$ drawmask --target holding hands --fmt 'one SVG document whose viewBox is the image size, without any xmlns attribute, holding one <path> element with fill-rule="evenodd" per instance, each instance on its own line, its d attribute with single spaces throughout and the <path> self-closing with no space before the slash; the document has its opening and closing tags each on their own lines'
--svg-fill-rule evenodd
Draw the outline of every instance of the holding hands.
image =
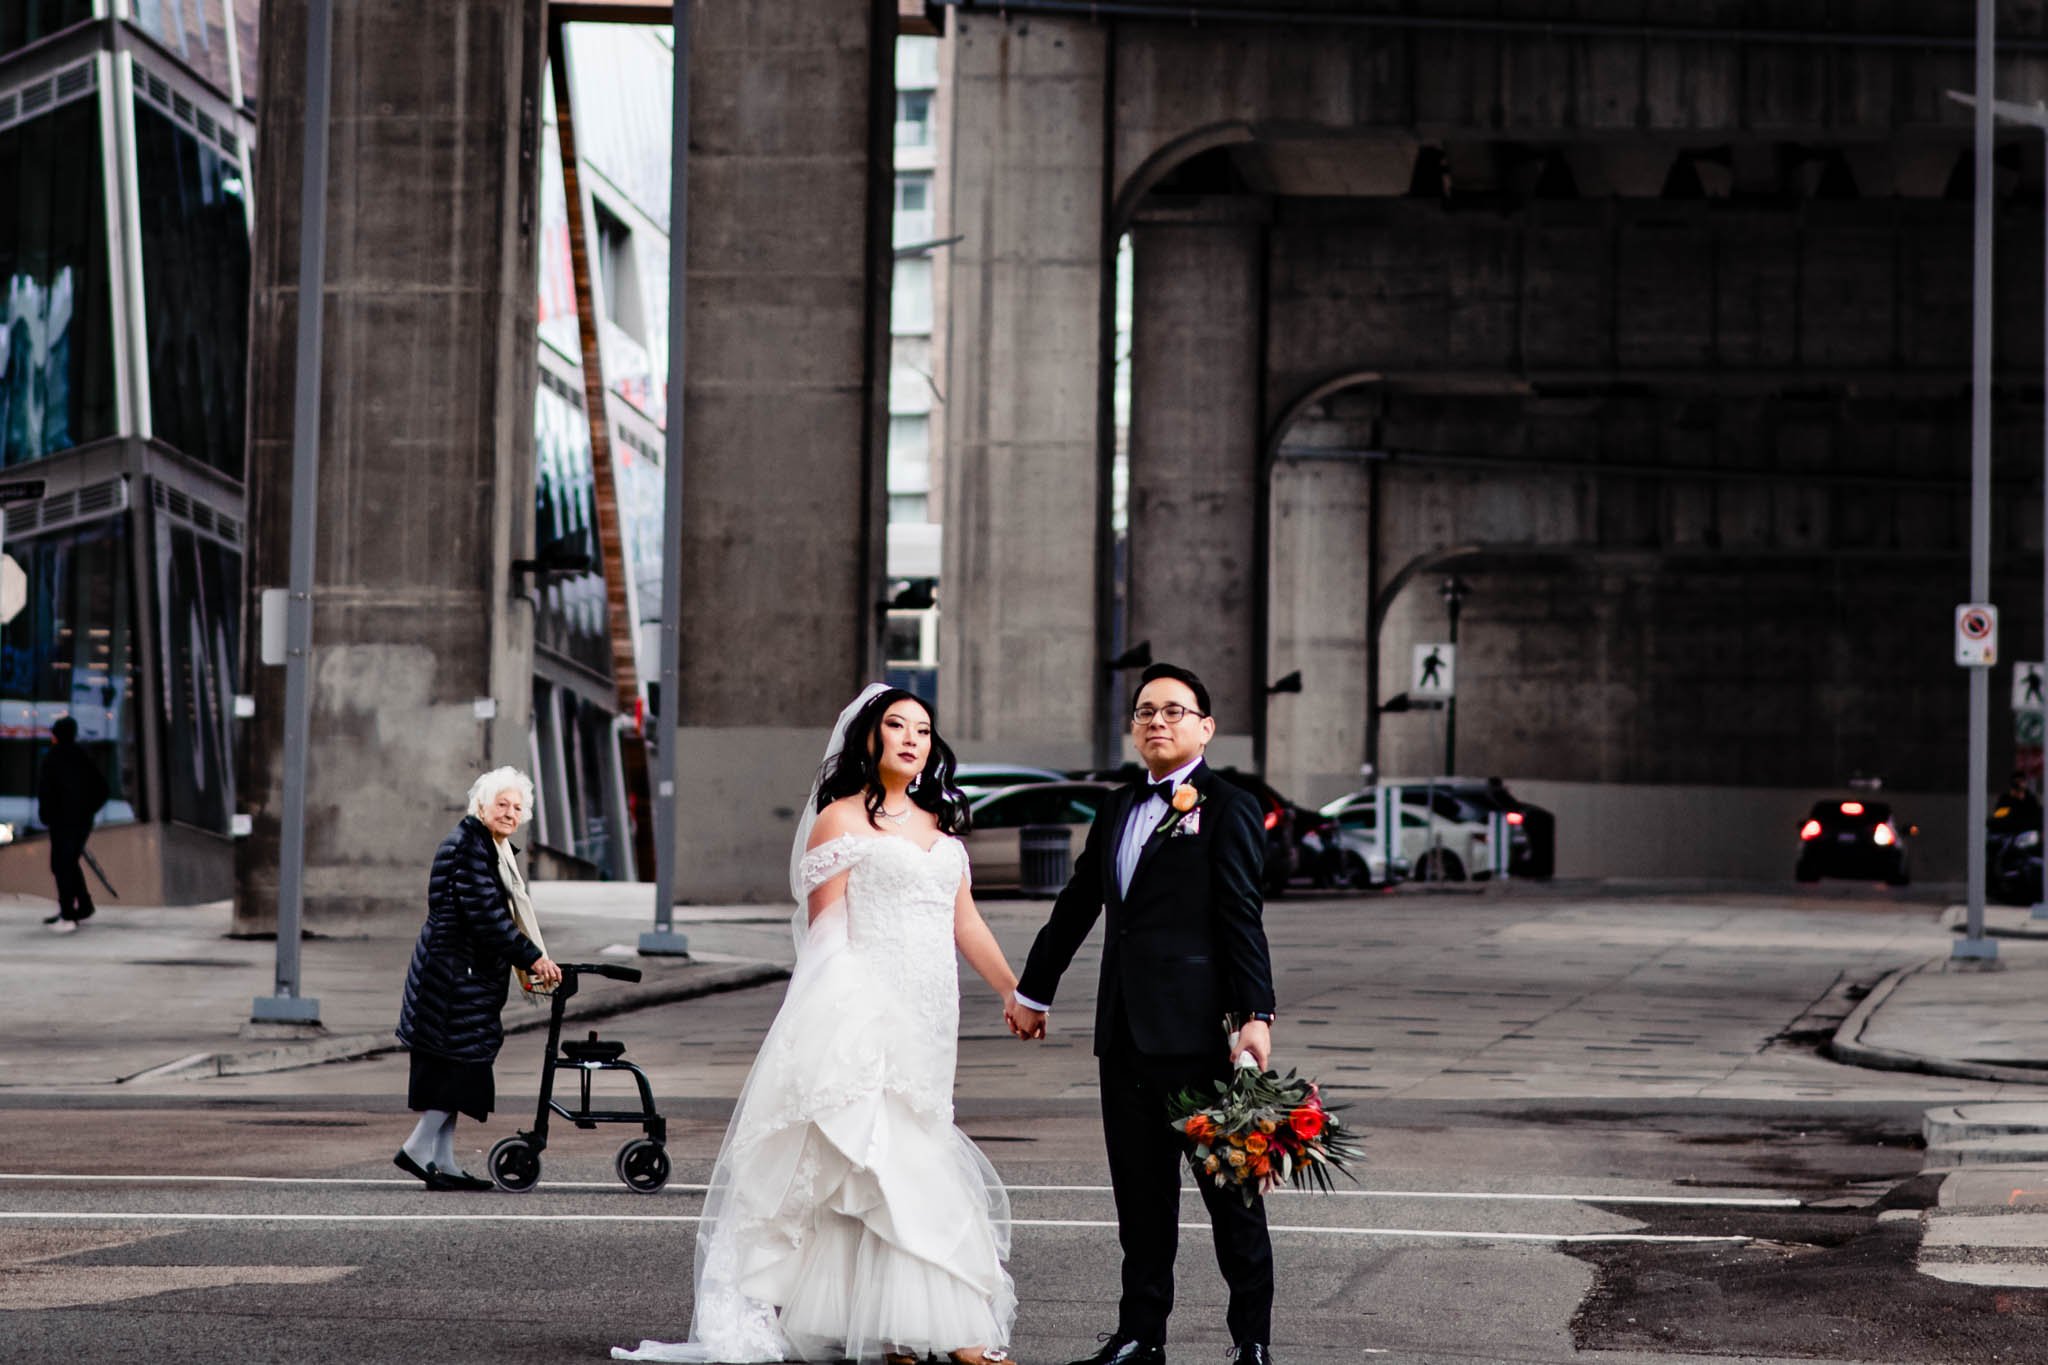
<svg viewBox="0 0 2048 1365">
<path fill-rule="evenodd" d="M 1033 1009 L 1018 1002 L 1013 994 L 1006 1000 L 1004 1012 L 1005 1022 L 1014 1036 L 1023 1040 L 1039 1040 L 1046 1036 L 1048 1015 L 1043 1011 Z"/>
</svg>

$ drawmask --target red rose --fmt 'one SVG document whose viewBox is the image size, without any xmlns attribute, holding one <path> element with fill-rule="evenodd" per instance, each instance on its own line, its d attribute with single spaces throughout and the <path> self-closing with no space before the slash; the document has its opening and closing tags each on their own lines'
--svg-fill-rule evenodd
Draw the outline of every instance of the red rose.
<svg viewBox="0 0 2048 1365">
<path fill-rule="evenodd" d="M 1295 1109 L 1289 1117 L 1289 1124 L 1295 1135 L 1305 1141 L 1314 1139 L 1322 1132 L 1325 1120 L 1321 1107 L 1302 1106 Z"/>
</svg>

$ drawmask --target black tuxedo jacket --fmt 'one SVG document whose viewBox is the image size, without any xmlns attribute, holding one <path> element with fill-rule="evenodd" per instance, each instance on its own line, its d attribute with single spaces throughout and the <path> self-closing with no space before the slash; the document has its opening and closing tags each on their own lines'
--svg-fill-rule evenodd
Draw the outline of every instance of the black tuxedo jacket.
<svg viewBox="0 0 2048 1365">
<path fill-rule="evenodd" d="M 1142 781 L 1112 793 L 1099 809 L 1071 878 L 1033 944 L 1017 991 L 1039 1002 L 1052 1005 L 1060 978 L 1099 917 L 1106 915 L 1102 974 L 1095 1021 L 1095 1053 L 1104 1054 L 1113 1022 L 1121 1015 L 1135 1049 L 1144 1054 L 1192 1056 L 1223 1050 L 1223 1015 L 1275 1010 L 1269 954 L 1262 923 L 1263 832 L 1258 803 L 1251 795 L 1218 777 L 1204 763 L 1187 778 L 1201 796 L 1195 830 L 1168 831 L 1170 811 L 1141 852 L 1127 896 L 1118 892 L 1117 849 L 1133 802 L 1150 798 Z"/>
</svg>

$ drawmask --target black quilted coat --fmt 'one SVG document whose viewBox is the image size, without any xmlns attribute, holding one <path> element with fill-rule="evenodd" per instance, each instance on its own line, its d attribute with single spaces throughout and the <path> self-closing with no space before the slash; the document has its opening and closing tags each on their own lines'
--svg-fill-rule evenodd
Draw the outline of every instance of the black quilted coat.
<svg viewBox="0 0 2048 1365">
<path fill-rule="evenodd" d="M 508 892 L 499 880 L 493 836 L 475 816 L 467 816 L 439 846 L 430 873 L 427 916 L 408 969 L 397 1036 L 411 1049 L 465 1062 L 493 1062 L 504 1036 L 500 1016 L 507 999 L 511 967 L 530 968 L 543 954 L 513 925 Z"/>
</svg>

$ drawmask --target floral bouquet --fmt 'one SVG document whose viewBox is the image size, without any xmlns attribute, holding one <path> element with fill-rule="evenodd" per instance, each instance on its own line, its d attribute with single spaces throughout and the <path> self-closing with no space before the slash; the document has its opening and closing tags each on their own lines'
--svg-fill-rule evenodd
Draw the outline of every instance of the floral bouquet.
<svg viewBox="0 0 2048 1365">
<path fill-rule="evenodd" d="M 1256 1196 L 1284 1184 L 1300 1189 L 1332 1190 L 1332 1170 L 1349 1176 L 1348 1164 L 1362 1156 L 1360 1141 L 1322 1101 L 1316 1081 L 1259 1069 L 1247 1059 L 1239 1064 L 1229 1082 L 1216 1081 L 1213 1096 L 1205 1097 L 1195 1090 L 1184 1091 L 1169 1103 L 1169 1123 L 1191 1142 L 1189 1158 L 1198 1178 L 1211 1180 L 1218 1188 L 1236 1187 L 1248 1206 Z"/>
</svg>

